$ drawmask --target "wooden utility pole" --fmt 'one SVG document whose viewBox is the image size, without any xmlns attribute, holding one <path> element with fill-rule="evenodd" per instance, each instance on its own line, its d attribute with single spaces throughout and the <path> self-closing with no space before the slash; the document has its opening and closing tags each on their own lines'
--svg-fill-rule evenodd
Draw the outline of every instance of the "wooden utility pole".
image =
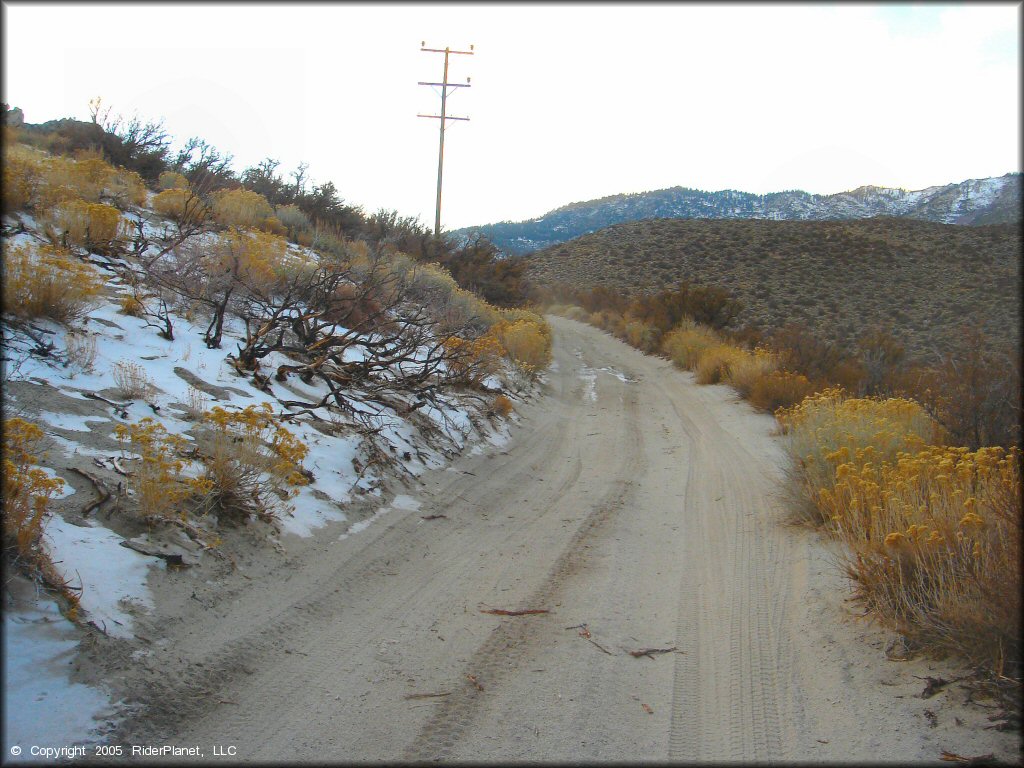
<svg viewBox="0 0 1024 768">
<path fill-rule="evenodd" d="M 421 42 L 421 51 L 444 53 L 444 66 L 442 82 L 419 82 L 418 85 L 441 86 L 441 115 L 427 115 L 421 114 L 417 116 L 440 120 L 440 132 L 438 168 L 434 236 L 439 238 L 440 232 L 440 224 L 445 130 L 447 120 L 457 120 L 468 121 L 469 117 L 454 117 L 446 114 L 447 88 L 470 87 L 469 77 L 466 84 L 448 83 L 448 67 L 450 54 L 474 55 L 474 45 L 470 45 L 470 51 L 451 50 L 448 46 L 444 49 L 429 49 L 425 47 L 425 42 Z"/>
</svg>

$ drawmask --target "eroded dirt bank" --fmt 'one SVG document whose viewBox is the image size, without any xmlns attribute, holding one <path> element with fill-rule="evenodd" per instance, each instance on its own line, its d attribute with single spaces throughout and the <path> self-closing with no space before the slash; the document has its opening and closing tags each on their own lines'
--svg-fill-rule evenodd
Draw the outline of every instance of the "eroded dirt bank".
<svg viewBox="0 0 1024 768">
<path fill-rule="evenodd" d="M 955 685 L 932 699 L 919 699 L 924 676 L 956 672 L 928 660 L 888 661 L 883 650 L 892 636 L 858 618 L 825 544 L 812 532 L 784 525 L 783 456 L 771 417 L 754 413 L 725 387 L 699 387 L 664 361 L 644 356 L 597 330 L 562 318 L 550 318 L 556 333 L 555 358 L 544 396 L 522 407 L 508 447 L 468 456 L 408 492 L 420 505 L 403 500 L 359 533 L 338 538 L 343 527 L 325 529 L 309 540 L 287 538 L 285 556 L 214 586 L 186 573 L 154 587 L 159 615 L 126 683 L 149 707 L 118 734 L 123 743 L 234 746 L 239 761 L 551 760 L 616 761 L 785 760 L 818 761 L 936 760 L 943 751 L 1017 759 L 1018 737 L 983 729 L 985 710 L 964 707 Z M 488 609 L 548 611 L 518 616 L 483 614 Z"/>
</svg>

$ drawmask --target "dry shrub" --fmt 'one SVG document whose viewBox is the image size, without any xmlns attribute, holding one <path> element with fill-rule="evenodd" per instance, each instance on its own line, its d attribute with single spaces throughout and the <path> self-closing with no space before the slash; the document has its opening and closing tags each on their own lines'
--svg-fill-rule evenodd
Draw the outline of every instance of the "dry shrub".
<svg viewBox="0 0 1024 768">
<path fill-rule="evenodd" d="M 2 483 L 4 552 L 33 577 L 40 577 L 43 583 L 57 591 L 66 601 L 64 609 L 69 619 L 75 620 L 80 596 L 59 573 L 44 548 L 42 538 L 49 510 L 48 506 L 52 496 L 63 488 L 64 480 L 50 476 L 36 465 L 43 432 L 38 426 L 19 418 L 4 419 L 2 431 L 3 457 Z"/>
<path fill-rule="evenodd" d="M 489 414 L 498 416 L 502 418 L 508 418 L 514 410 L 511 400 L 506 395 L 497 395 L 492 402 L 489 409 Z"/>
<path fill-rule="evenodd" d="M 252 191 L 243 189 L 234 189 L 215 193 L 213 197 L 213 216 L 216 222 L 223 226 L 257 228 L 274 214 L 273 208 L 264 196 Z"/>
<path fill-rule="evenodd" d="M 44 317 L 63 323 L 68 323 L 83 317 L 94 307 L 102 289 L 103 283 L 97 272 L 90 266 L 75 259 L 65 250 L 56 246 L 44 245 L 35 250 L 25 244 L 4 248 L 3 257 L 3 297 L 4 311 L 24 319 Z"/>
<path fill-rule="evenodd" d="M 866 464 L 877 468 L 879 461 L 895 462 L 900 453 L 916 453 L 926 446 L 940 442 L 942 437 L 941 429 L 916 402 L 902 398 L 877 399 L 869 398 L 849 398 L 842 390 L 831 388 L 805 398 L 799 405 L 777 412 L 776 417 L 787 436 L 786 447 L 800 469 L 799 479 L 808 497 L 817 505 L 822 489 L 832 489 L 839 465 L 849 464 L 858 469 Z M 819 522 L 827 520 L 828 513 L 818 508 Z"/>
<path fill-rule="evenodd" d="M 123 294 L 119 300 L 120 311 L 126 315 L 134 317 L 142 317 L 145 313 L 145 306 L 139 298 L 132 294 Z"/>
<path fill-rule="evenodd" d="M 287 236 L 288 232 L 288 228 L 275 216 L 270 216 L 263 220 L 259 225 L 259 229 L 265 232 L 275 235 L 283 237 Z"/>
<path fill-rule="evenodd" d="M 119 393 L 124 399 L 148 398 L 152 396 L 154 389 L 154 385 L 141 365 L 131 361 L 122 360 L 112 366 L 111 371 Z"/>
<path fill-rule="evenodd" d="M 5 145 L 2 176 L 3 182 L 2 192 L 3 208 L 5 212 L 25 209 L 31 207 L 42 179 L 44 165 L 46 161 L 45 154 L 21 144 L 15 144 L 9 147 Z"/>
<path fill-rule="evenodd" d="M 626 321 L 623 329 L 625 340 L 628 344 L 647 354 L 652 353 L 658 349 L 661 333 L 657 327 L 642 321 L 630 319 Z"/>
<path fill-rule="evenodd" d="M 4 506 L 3 525 L 5 550 L 12 550 L 29 562 L 41 556 L 40 542 L 51 496 L 63 488 L 64 481 L 59 478 L 52 478 L 36 465 L 43 431 L 36 425 L 19 418 L 10 418 L 3 421 L 3 471 L 2 484 Z"/>
<path fill-rule="evenodd" d="M 362 333 L 372 332 L 388 325 L 389 321 L 374 290 L 365 285 L 360 286 L 350 283 L 340 283 L 325 303 L 322 316 L 327 321 L 339 323 L 352 330 Z"/>
<path fill-rule="evenodd" d="M 489 333 L 472 340 L 467 340 L 460 337 L 450 337 L 443 342 L 447 357 L 447 371 L 449 379 L 454 382 L 475 387 L 480 387 L 488 377 L 496 374 L 501 370 L 503 357 L 507 353 L 499 340 L 493 334 Z"/>
<path fill-rule="evenodd" d="M 440 317 L 439 332 L 457 334 L 467 327 L 473 328 L 483 333 L 501 319 L 498 311 L 477 295 L 460 287 L 449 271 L 439 264 L 420 264 L 401 254 L 390 257 L 390 264 L 387 268 L 405 284 L 409 286 L 409 298 L 433 309 L 435 315 Z"/>
<path fill-rule="evenodd" d="M 183 175 L 179 173 L 171 171 L 165 171 L 159 174 L 157 185 L 160 190 L 181 189 L 189 189 L 190 185 L 188 179 Z"/>
<path fill-rule="evenodd" d="M 198 422 L 203 421 L 207 412 L 207 403 L 211 400 L 208 396 L 193 386 L 189 385 L 187 396 L 186 411 L 189 419 Z"/>
<path fill-rule="evenodd" d="M 141 206 L 145 204 L 147 199 L 147 192 L 145 182 L 137 172 L 118 167 L 115 173 L 108 183 L 106 193 L 114 204 L 121 208 L 125 208 L 130 204 Z"/>
<path fill-rule="evenodd" d="M 52 221 L 66 236 L 67 242 L 91 249 L 108 249 L 118 235 L 121 222 L 121 215 L 117 208 L 99 203 L 93 203 L 82 200 L 72 200 L 59 204 L 51 214 Z"/>
<path fill-rule="evenodd" d="M 552 356 L 552 345 L 551 330 L 547 323 L 538 316 L 534 315 L 531 317 L 521 317 L 511 322 L 503 320 L 495 324 L 491 330 L 495 337 L 499 340 L 509 359 L 528 375 L 534 375 L 550 364 Z"/>
<path fill-rule="evenodd" d="M 777 356 L 767 350 L 759 348 L 749 352 L 744 351 L 741 356 L 732 363 L 729 370 L 728 382 L 743 398 L 748 398 L 755 384 L 779 369 L 779 362 Z"/>
<path fill-rule="evenodd" d="M 232 228 L 221 236 L 211 250 L 207 269 L 212 275 L 229 273 L 251 290 L 268 291 L 287 277 L 287 241 L 282 237 L 258 231 L 250 231 Z"/>
<path fill-rule="evenodd" d="M 67 363 L 78 368 L 85 373 L 92 372 L 98 350 L 96 335 L 87 334 L 69 333 L 66 335 L 67 357 Z"/>
<path fill-rule="evenodd" d="M 586 323 L 591 322 L 591 315 L 581 307 L 574 305 L 553 305 L 548 310 L 553 314 L 560 315 L 579 322 Z"/>
<path fill-rule="evenodd" d="M 1015 671 L 1020 659 L 1021 538 L 1019 452 L 987 447 L 971 453 L 967 448 L 929 447 L 913 455 L 901 454 L 895 462 L 882 462 L 879 467 L 840 464 L 834 489 L 822 491 L 820 504 L 830 514 L 833 531 L 848 545 L 847 572 L 856 582 L 865 604 L 915 643 L 937 650 L 957 652 L 976 664 L 989 664 L 1001 675 L 1009 664 Z"/>
<path fill-rule="evenodd" d="M 933 650 L 957 652 L 973 662 L 988 664 L 999 674 L 1020 672 L 1020 546 L 1021 524 L 1020 452 L 994 447 L 970 449 L 937 445 L 941 431 L 917 403 L 904 399 L 846 399 L 839 390 L 828 390 L 805 399 L 800 405 L 777 414 L 788 435 L 789 449 L 799 466 L 799 480 L 814 506 L 815 518 L 848 546 L 847 573 L 857 584 L 861 599 L 902 634 Z"/>
<path fill-rule="evenodd" d="M 278 220 L 286 227 L 290 237 L 294 238 L 300 233 L 305 233 L 310 236 L 313 227 L 312 223 L 307 215 L 297 206 L 293 204 L 288 205 L 278 206 L 274 212 Z"/>
<path fill-rule="evenodd" d="M 700 354 L 695 370 L 695 376 L 698 383 L 703 384 L 723 383 L 728 381 L 732 366 L 743 359 L 745 353 L 741 349 L 725 344 L 721 344 L 708 347 Z"/>
<path fill-rule="evenodd" d="M 901 388 L 919 400 L 933 417 L 949 431 L 953 443 L 974 449 L 985 445 L 1019 446 L 1021 435 L 1021 357 L 1018 349 L 994 350 L 989 339 L 977 329 L 967 329 L 962 332 L 959 351 L 942 356 L 937 363 L 905 372 Z"/>
<path fill-rule="evenodd" d="M 211 428 L 212 445 L 205 461 L 205 473 L 194 485 L 204 494 L 200 506 L 205 510 L 218 512 L 222 518 L 238 522 L 244 521 L 251 513 L 269 521 L 286 510 L 284 501 L 298 492 L 290 486 L 304 485 L 309 481 L 300 464 L 308 452 L 306 445 L 288 431 L 274 416 L 270 404 L 264 403 L 260 406 L 252 405 L 234 413 L 215 405 L 206 415 L 206 422 Z"/>
<path fill-rule="evenodd" d="M 128 488 L 136 497 L 139 513 L 145 517 L 158 518 L 168 517 L 175 511 L 180 518 L 185 518 L 186 512 L 178 505 L 195 490 L 189 480 L 182 475 L 187 462 L 178 455 L 187 443 L 182 436 L 168 433 L 163 425 L 147 416 L 135 424 L 118 424 L 115 428 L 115 434 L 121 446 L 122 455 L 126 457 L 129 451 L 137 456 L 138 466 L 128 477 Z"/>
<path fill-rule="evenodd" d="M 790 408 L 798 404 L 815 391 L 814 385 L 803 375 L 786 371 L 773 371 L 754 382 L 747 396 L 753 406 L 773 413 L 780 408 Z"/>
<path fill-rule="evenodd" d="M 92 151 L 79 152 L 76 159 L 57 171 L 57 176 L 66 177 L 68 185 L 75 189 L 78 197 L 89 202 L 99 202 L 101 196 L 116 172 L 114 168 L 104 161 L 99 153 Z M 55 161 L 62 159 L 54 157 Z"/>
<path fill-rule="evenodd" d="M 209 208 L 200 198 L 187 188 L 172 188 L 163 191 L 154 196 L 152 204 L 154 210 L 161 215 L 183 224 L 194 222 L 198 223 L 206 220 L 210 214 Z"/>
<path fill-rule="evenodd" d="M 677 367 L 691 370 L 695 368 L 704 350 L 713 346 L 723 344 L 720 336 L 709 328 L 702 327 L 690 322 L 685 322 L 667 334 L 663 338 L 661 348 L 662 352 L 671 359 Z"/>
</svg>

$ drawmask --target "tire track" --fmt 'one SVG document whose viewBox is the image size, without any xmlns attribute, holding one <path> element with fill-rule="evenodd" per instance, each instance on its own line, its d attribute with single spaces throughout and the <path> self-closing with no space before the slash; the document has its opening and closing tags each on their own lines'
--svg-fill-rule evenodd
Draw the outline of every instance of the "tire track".
<svg viewBox="0 0 1024 768">
<path fill-rule="evenodd" d="M 678 760 L 770 761 L 783 758 L 779 704 L 788 695 L 781 681 L 789 678 L 781 634 L 788 596 L 786 575 L 780 567 L 779 534 L 771 527 L 777 525 L 776 512 L 763 496 L 772 488 L 756 459 L 722 429 L 708 434 L 673 404 L 675 412 L 692 442 L 681 557 L 697 565 L 711 553 L 721 568 L 685 569 L 679 591 L 677 643 L 694 653 L 676 657 L 673 687 L 673 712 L 669 742 L 669 759 Z M 728 648 L 727 658 L 713 658 L 714 649 Z M 714 605 L 728 622 L 714 621 Z M 695 551 L 695 541 L 707 541 L 704 551 Z"/>
<path fill-rule="evenodd" d="M 421 729 L 416 739 L 404 752 L 402 760 L 444 760 L 473 721 L 474 712 L 478 709 L 478 699 L 497 687 L 505 676 L 515 672 L 523 658 L 531 651 L 531 619 L 514 618 L 501 621 L 464 667 L 463 676 L 473 675 L 484 686 L 483 690 L 472 688 L 461 681 L 453 681 L 452 686 L 457 691 L 443 700 Z M 626 444 L 621 454 L 625 459 L 609 489 L 585 518 L 555 561 L 542 583 L 524 602 L 525 606 L 550 605 L 564 580 L 584 567 L 587 557 L 585 550 L 586 542 L 599 534 L 601 530 L 625 504 L 635 478 L 643 475 L 641 439 L 637 416 L 638 405 L 636 392 L 628 391 L 625 400 Z"/>
</svg>

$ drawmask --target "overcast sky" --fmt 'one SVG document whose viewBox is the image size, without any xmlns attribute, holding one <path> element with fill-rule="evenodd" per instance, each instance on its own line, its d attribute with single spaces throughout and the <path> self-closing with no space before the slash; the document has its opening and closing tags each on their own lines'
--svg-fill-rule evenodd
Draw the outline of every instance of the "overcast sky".
<svg viewBox="0 0 1024 768">
<path fill-rule="evenodd" d="M 836 192 L 869 184 L 915 189 L 1020 170 L 1020 4 L 903 5 L 483 4 L 125 4 L 4 2 L 4 102 L 22 108 L 29 123 L 69 116 L 88 120 L 88 100 L 99 95 L 115 112 L 163 122 L 178 144 L 196 135 L 235 157 L 237 172 L 267 156 L 280 160 L 285 173 L 306 161 L 314 182 L 333 181 L 346 201 L 373 211 L 383 206 L 433 226 L 439 122 L 415 117 L 439 112 L 439 93 L 416 82 L 440 80 L 444 55 L 420 52 L 420 46 L 476 50 L 473 56 L 451 56 L 449 81 L 473 83 L 452 93 L 448 113 L 472 119 L 449 124 L 445 147 L 443 228 L 533 217 L 569 202 L 680 185 L 708 190 Z"/>
</svg>

